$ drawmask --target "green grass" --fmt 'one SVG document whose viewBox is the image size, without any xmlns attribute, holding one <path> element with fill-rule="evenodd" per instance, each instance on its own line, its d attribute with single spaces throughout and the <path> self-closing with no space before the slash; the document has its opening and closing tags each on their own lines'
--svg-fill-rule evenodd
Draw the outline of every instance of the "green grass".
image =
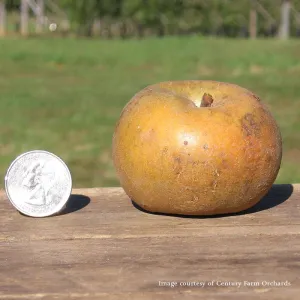
<svg viewBox="0 0 300 300">
<path fill-rule="evenodd" d="M 118 185 L 110 155 L 112 136 L 115 124 L 123 107 L 136 92 L 148 85 L 165 80 L 194 79 L 211 79 L 236 83 L 257 93 L 267 104 L 278 122 L 281 129 L 284 143 L 284 153 L 282 167 L 277 179 L 278 183 L 291 183 L 300 182 L 300 169 L 297 165 L 300 161 L 300 41 L 279 42 L 275 40 L 255 41 L 202 39 L 198 37 L 182 38 L 150 39 L 142 41 L 111 41 L 64 39 L 0 39 L 0 177 L 3 178 L 9 163 L 20 153 L 34 149 L 45 149 L 62 157 L 70 167 L 75 187 L 114 186 Z"/>
</svg>

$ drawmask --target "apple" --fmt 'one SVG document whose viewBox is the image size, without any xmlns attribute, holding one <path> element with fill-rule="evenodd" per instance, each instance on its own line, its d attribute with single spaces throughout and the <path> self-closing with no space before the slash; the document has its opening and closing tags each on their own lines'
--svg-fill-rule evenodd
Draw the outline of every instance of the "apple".
<svg viewBox="0 0 300 300">
<path fill-rule="evenodd" d="M 121 185 L 127 194 L 134 202 L 147 211 L 173 214 L 196 215 L 212 215 L 238 212 L 249 208 L 254 205 L 268 192 L 276 178 L 280 167 L 282 155 L 282 143 L 280 130 L 270 112 L 257 96 L 248 90 L 233 84 L 211 81 L 198 81 L 177 81 L 163 82 L 149 86 L 137 93 L 124 108 L 115 129 L 113 140 L 113 160 Z"/>
</svg>

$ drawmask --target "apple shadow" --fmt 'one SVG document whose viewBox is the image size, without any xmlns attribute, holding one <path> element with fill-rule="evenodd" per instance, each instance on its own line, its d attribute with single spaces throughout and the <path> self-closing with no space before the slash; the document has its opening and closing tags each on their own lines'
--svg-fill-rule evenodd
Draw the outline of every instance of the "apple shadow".
<svg viewBox="0 0 300 300">
<path fill-rule="evenodd" d="M 292 195 L 293 191 L 293 184 L 274 184 L 267 194 L 254 206 L 246 210 L 241 211 L 241 212 L 225 214 L 212 215 L 208 216 L 202 215 L 197 215 L 171 214 L 156 212 L 150 212 L 144 209 L 132 200 L 131 200 L 134 207 L 139 210 L 145 213 L 156 215 L 161 215 L 174 217 L 187 218 L 196 218 L 200 219 L 211 218 L 219 218 L 232 216 L 236 216 L 255 213 L 261 211 L 265 210 L 270 209 L 283 203 Z"/>
<path fill-rule="evenodd" d="M 84 195 L 78 194 L 72 194 L 66 204 L 66 207 L 57 215 L 63 215 L 67 214 L 72 213 L 81 209 L 87 206 L 90 202 L 90 198 Z"/>
</svg>

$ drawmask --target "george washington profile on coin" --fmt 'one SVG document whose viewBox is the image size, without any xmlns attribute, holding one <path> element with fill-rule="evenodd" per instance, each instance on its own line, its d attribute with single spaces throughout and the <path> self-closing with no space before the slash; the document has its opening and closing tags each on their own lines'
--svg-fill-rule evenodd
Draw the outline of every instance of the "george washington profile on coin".
<svg viewBox="0 0 300 300">
<path fill-rule="evenodd" d="M 29 191 L 29 197 L 24 201 L 27 203 L 33 205 L 46 205 L 50 203 L 52 199 L 53 195 L 51 193 L 51 188 L 55 182 L 55 172 L 51 171 L 52 170 L 47 170 L 46 162 L 41 160 L 42 161 L 37 161 L 32 164 L 25 173 L 24 178 L 22 182 L 23 187 L 27 188 Z"/>
</svg>

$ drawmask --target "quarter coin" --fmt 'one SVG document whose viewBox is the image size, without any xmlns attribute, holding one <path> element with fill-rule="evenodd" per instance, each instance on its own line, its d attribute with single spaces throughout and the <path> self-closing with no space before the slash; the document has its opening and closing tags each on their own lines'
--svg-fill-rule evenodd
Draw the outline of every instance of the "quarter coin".
<svg viewBox="0 0 300 300">
<path fill-rule="evenodd" d="M 22 154 L 13 161 L 9 167 L 5 179 L 5 187 L 8 198 L 14 207 L 23 214 L 34 217 L 44 217 L 56 214 L 64 208 L 70 196 L 72 189 L 72 180 L 70 172 L 66 164 L 57 156 L 49 152 L 41 150 L 34 150 Z"/>
</svg>

